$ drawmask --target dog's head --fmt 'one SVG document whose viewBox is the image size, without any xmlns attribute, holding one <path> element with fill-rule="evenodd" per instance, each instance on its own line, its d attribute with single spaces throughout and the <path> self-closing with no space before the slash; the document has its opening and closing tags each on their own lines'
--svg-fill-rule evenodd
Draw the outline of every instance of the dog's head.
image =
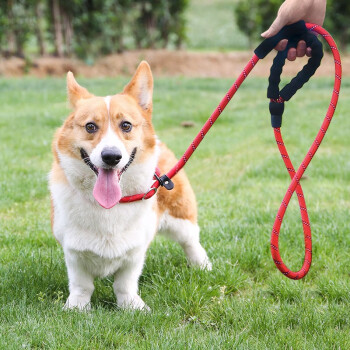
<svg viewBox="0 0 350 350">
<path fill-rule="evenodd" d="M 153 77 L 149 66 L 144 60 L 139 66 L 131 80 L 120 94 L 104 97 L 97 97 L 93 95 L 86 89 L 78 84 L 70 71 L 67 76 L 68 98 L 73 110 L 61 129 L 56 143 L 59 154 L 74 158 L 85 163 L 88 170 L 96 173 L 96 182 L 93 189 L 93 195 L 100 205 L 106 208 L 110 208 L 119 202 L 122 195 L 119 183 L 122 175 L 134 161 L 136 157 L 140 161 L 155 148 L 156 141 L 154 131 L 151 123 L 152 109 Z"/>
</svg>

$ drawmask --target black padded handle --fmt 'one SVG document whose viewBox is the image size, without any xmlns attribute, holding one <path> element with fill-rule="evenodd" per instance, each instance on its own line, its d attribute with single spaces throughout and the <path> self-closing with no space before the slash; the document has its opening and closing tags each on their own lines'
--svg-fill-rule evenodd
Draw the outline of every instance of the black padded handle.
<svg viewBox="0 0 350 350">
<path fill-rule="evenodd" d="M 267 91 L 267 97 L 273 99 L 283 98 L 283 100 L 288 101 L 314 74 L 320 65 L 323 55 L 323 49 L 322 44 L 315 35 L 308 31 L 304 35 L 291 38 L 288 43 L 287 48 L 283 51 L 278 52 L 273 62 L 270 73 L 268 90 Z M 280 78 L 289 48 L 297 46 L 297 43 L 301 40 L 305 40 L 307 47 L 311 47 L 312 53 L 312 57 L 310 57 L 307 63 L 299 73 L 293 78 L 289 84 L 287 84 L 280 92 L 279 89 Z"/>
<path fill-rule="evenodd" d="M 272 37 L 264 40 L 255 50 L 255 54 L 261 59 L 265 58 L 268 53 L 272 51 L 279 42 L 284 39 L 288 39 L 289 40 L 295 37 L 304 35 L 307 31 L 304 21 L 300 21 L 293 24 L 283 27 L 279 33 Z"/>
<path fill-rule="evenodd" d="M 320 65 L 323 55 L 323 51 L 322 44 L 315 35 L 308 31 L 304 21 L 299 22 L 283 27 L 281 31 L 276 35 L 270 38 L 266 39 L 256 48 L 255 53 L 260 59 L 265 57 L 281 40 L 288 39 L 288 44 L 285 50 L 278 52 L 274 60 L 271 68 L 267 93 L 267 97 L 271 99 L 270 105 L 271 121 L 273 127 L 277 128 L 281 127 L 284 108 L 284 101 L 288 101 L 311 77 Z M 312 48 L 312 56 L 307 63 L 294 79 L 280 91 L 279 86 L 281 74 L 288 52 L 291 47 L 296 47 L 300 40 L 306 41 L 306 46 Z M 282 98 L 282 101 L 278 99 Z"/>
<path fill-rule="evenodd" d="M 288 43 L 287 48 L 283 51 L 278 52 L 273 62 L 270 73 L 267 97 L 273 99 L 277 99 L 281 96 L 286 102 L 310 79 L 320 65 L 323 55 L 322 43 L 318 40 L 316 36 L 307 29 L 304 21 L 299 21 L 299 22 L 283 27 L 279 33 L 272 37 L 264 40 L 256 49 L 255 53 L 259 58 L 263 58 L 277 45 L 280 40 L 288 39 Z M 300 40 L 305 40 L 307 47 L 312 48 L 312 56 L 308 61 L 308 62 L 292 81 L 279 91 L 280 78 L 287 54 L 289 48 L 296 47 Z"/>
</svg>

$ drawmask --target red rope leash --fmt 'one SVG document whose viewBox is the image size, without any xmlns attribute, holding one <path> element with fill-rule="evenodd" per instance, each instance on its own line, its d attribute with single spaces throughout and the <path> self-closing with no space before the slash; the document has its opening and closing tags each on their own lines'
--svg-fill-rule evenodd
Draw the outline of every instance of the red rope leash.
<svg viewBox="0 0 350 350">
<path fill-rule="evenodd" d="M 319 34 L 327 41 L 332 51 L 335 64 L 335 75 L 334 88 L 330 104 L 321 127 L 314 141 L 297 171 L 294 168 L 283 141 L 280 128 L 274 128 L 275 139 L 286 167 L 292 180 L 288 188 L 277 214 L 274 224 L 271 237 L 271 252 L 273 260 L 278 269 L 287 277 L 293 279 L 301 279 L 307 274 L 310 268 L 312 259 L 312 252 L 311 229 L 304 196 L 301 185 L 299 181 L 306 170 L 322 141 L 330 124 L 335 111 L 338 100 L 341 81 L 341 59 L 335 43 L 332 37 L 326 30 L 319 26 L 310 24 L 306 24 L 307 28 Z M 305 250 L 304 262 L 302 268 L 296 272 L 291 271 L 283 262 L 279 252 L 279 235 L 284 216 L 292 196 L 295 191 L 298 198 L 304 234 Z M 170 179 L 178 173 L 185 165 L 204 138 L 207 133 L 221 114 L 236 92 L 260 59 L 255 53 L 238 78 L 228 91 L 217 107 L 202 128 L 184 154 L 170 171 L 165 175 Z M 125 197 L 121 199 L 120 203 L 125 203 L 150 198 L 156 193 L 158 188 L 161 184 L 158 177 L 148 192 Z M 280 98 L 274 102 L 282 102 L 284 101 Z"/>
<path fill-rule="evenodd" d="M 256 64 L 260 59 L 254 54 L 250 61 L 249 61 L 238 78 L 228 91 L 217 107 L 209 118 L 183 155 L 172 169 L 166 174 L 169 179 L 173 177 L 182 169 L 204 138 L 207 133 L 221 114 L 236 92 L 252 70 Z M 132 202 L 134 201 L 151 198 L 157 191 L 158 187 L 160 186 L 160 182 L 157 179 L 153 184 L 150 190 L 145 194 L 138 194 L 130 196 L 123 197 L 120 201 L 120 203 Z"/>
<path fill-rule="evenodd" d="M 298 181 L 295 191 L 296 191 L 299 203 L 301 218 L 303 226 L 305 247 L 305 252 L 304 263 L 300 271 L 295 273 L 288 270 L 281 259 L 279 252 L 278 242 L 279 234 L 285 212 L 289 202 L 283 200 L 275 221 L 272 232 L 271 241 L 271 251 L 273 259 L 276 265 L 285 276 L 295 279 L 303 278 L 307 273 L 311 265 L 312 257 L 312 252 L 311 229 L 304 196 L 302 188 Z M 283 141 L 280 128 L 274 128 L 275 137 L 280 153 L 291 178 L 293 180 L 295 175 L 295 171 Z M 288 190 L 288 194 L 292 197 L 293 193 Z"/>
<path fill-rule="evenodd" d="M 322 35 L 329 45 L 333 54 L 335 66 L 335 75 L 334 88 L 330 104 L 321 127 L 315 139 L 296 173 L 295 171 L 284 144 L 280 128 L 274 128 L 275 139 L 283 160 L 292 180 L 288 188 L 277 214 L 273 227 L 271 237 L 271 252 L 274 263 L 281 272 L 289 278 L 297 280 L 303 278 L 308 272 L 310 268 L 312 260 L 312 251 L 311 230 L 310 223 L 307 212 L 306 205 L 302 189 L 299 181 L 307 168 L 318 149 L 327 131 L 335 111 L 338 100 L 341 82 L 341 59 L 336 44 L 331 36 L 326 30 L 319 26 L 306 24 L 308 29 Z M 296 272 L 291 271 L 283 262 L 279 252 L 279 238 L 280 230 L 284 216 L 294 191 L 297 193 L 304 233 L 305 250 L 304 261 L 302 268 Z"/>
</svg>

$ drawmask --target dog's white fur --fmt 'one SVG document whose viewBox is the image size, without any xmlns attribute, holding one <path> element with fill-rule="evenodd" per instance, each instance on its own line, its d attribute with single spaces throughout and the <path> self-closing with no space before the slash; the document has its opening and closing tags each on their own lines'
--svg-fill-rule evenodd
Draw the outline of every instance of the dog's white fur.
<svg viewBox="0 0 350 350">
<path fill-rule="evenodd" d="M 95 200 L 91 192 L 96 180 L 96 174 L 81 160 L 61 152 L 55 144 L 60 166 L 67 181 L 56 181 L 54 169 L 50 174 L 50 188 L 54 212 L 53 231 L 56 238 L 63 247 L 69 280 L 69 289 L 70 293 L 65 305 L 66 308 L 86 309 L 90 307 L 90 299 L 94 289 L 93 278 L 114 275 L 114 290 L 119 306 L 136 309 L 149 309 L 138 294 L 138 279 L 142 272 L 147 249 L 157 231 L 163 232 L 182 245 L 190 263 L 211 270 L 211 264 L 205 251 L 199 241 L 199 228 L 197 224 L 185 219 L 175 218 L 166 211 L 158 217 L 156 207 L 156 196 L 144 201 L 119 204 L 108 210 L 101 207 Z M 158 140 L 153 152 L 143 161 L 134 161 L 122 177 L 120 183 L 123 196 L 146 192 L 152 184 L 154 171 L 158 163 L 160 149 Z M 109 126 L 106 134 L 91 152 L 91 161 L 98 166 L 102 166 L 101 151 L 104 147 L 118 146 L 122 153 L 121 167 L 128 162 L 130 154 L 124 146 L 123 140 L 118 137 Z M 148 97 L 146 93 L 140 96 L 144 105 Z M 110 98 L 105 98 L 108 111 Z"/>
</svg>

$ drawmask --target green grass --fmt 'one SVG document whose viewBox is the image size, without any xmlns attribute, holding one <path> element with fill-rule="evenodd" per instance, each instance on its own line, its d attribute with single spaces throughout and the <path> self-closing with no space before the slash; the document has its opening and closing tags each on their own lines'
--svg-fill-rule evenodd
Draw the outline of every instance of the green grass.
<svg viewBox="0 0 350 350">
<path fill-rule="evenodd" d="M 232 50 L 243 50 L 248 48 L 248 41 L 244 34 L 239 31 L 234 16 L 234 7 L 237 0 L 190 0 L 189 7 L 186 13 L 187 24 L 186 29 L 187 43 L 186 45 L 187 49 L 202 50 L 219 50 L 223 51 Z"/>
<path fill-rule="evenodd" d="M 323 144 L 307 172 L 307 178 L 302 183 L 309 208 L 313 231 L 314 259 L 310 274 L 302 281 L 289 281 L 276 270 L 269 253 L 269 238 L 275 215 L 289 182 L 288 177 L 276 148 L 268 116 L 265 79 L 248 79 L 186 167 L 198 199 L 202 242 L 213 263 L 213 272 L 205 272 L 188 268 L 183 252 L 178 245 L 158 236 L 151 245 L 140 284 L 141 296 L 152 309 L 150 314 L 122 311 L 117 309 L 110 279 L 97 280 L 92 302 L 93 311 L 85 313 L 61 311 L 68 293 L 64 257 L 50 230 L 50 203 L 46 180 L 51 161 L 50 144 L 54 130 L 61 124 L 68 112 L 65 100 L 65 84 L 63 79 L 42 79 L 0 80 L 0 163 L 2 167 L 0 177 L 0 349 L 235 349 L 350 349 L 350 266 L 350 144 L 349 140 L 350 120 L 348 116 L 350 80 L 344 78 L 342 96 L 338 111 Z M 230 85 L 231 81 L 214 79 L 157 78 L 154 100 L 154 122 L 158 135 L 180 156 Z M 286 107 L 283 129 L 285 140 L 295 164 L 299 164 L 311 143 L 324 115 L 332 88 L 332 81 L 327 79 L 312 80 Z M 301 266 L 303 252 L 301 227 L 296 201 L 294 197 L 281 233 L 282 256 L 294 270 Z M 105 95 L 121 90 L 126 79 L 81 79 L 81 83 L 97 94 Z M 195 128 L 182 129 L 180 123 L 186 120 L 195 121 Z"/>
</svg>

